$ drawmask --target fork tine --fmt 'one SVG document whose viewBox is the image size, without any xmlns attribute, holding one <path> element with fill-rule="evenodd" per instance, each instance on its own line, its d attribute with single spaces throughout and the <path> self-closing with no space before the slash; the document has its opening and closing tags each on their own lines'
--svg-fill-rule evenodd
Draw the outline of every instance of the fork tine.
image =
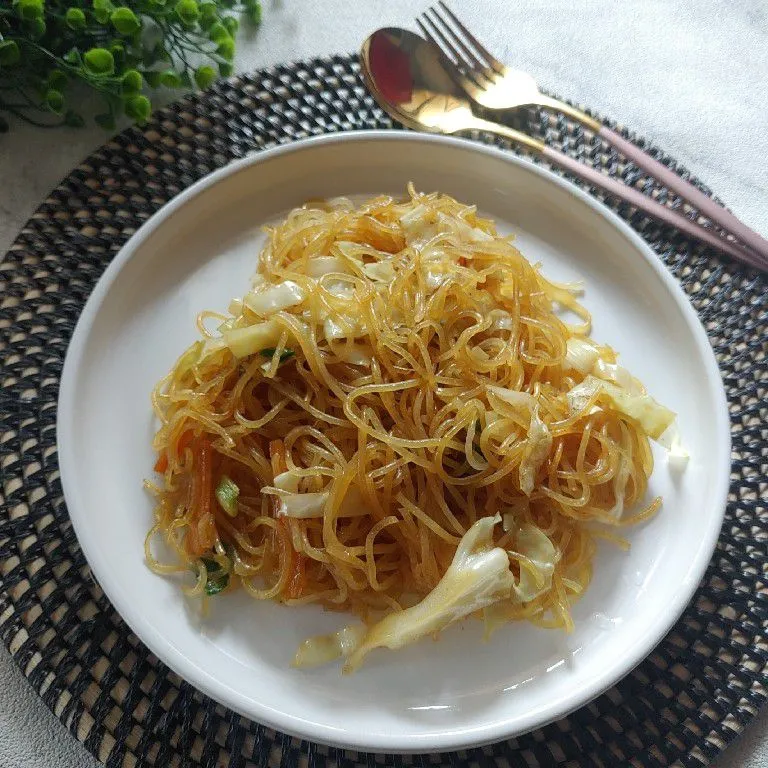
<svg viewBox="0 0 768 768">
<path fill-rule="evenodd" d="M 453 56 L 458 69 L 458 76 L 462 79 L 462 83 L 465 89 L 471 89 L 472 86 L 485 87 L 485 83 L 469 63 L 465 61 L 461 54 L 430 17 L 425 13 L 415 20 L 426 39 L 435 45 L 445 54 L 450 53 L 449 59 Z"/>
<path fill-rule="evenodd" d="M 433 6 L 422 15 L 429 20 L 430 20 L 435 30 L 443 41 L 448 45 L 457 57 L 460 65 L 462 65 L 468 69 L 480 72 L 486 68 L 474 53 L 454 31 L 439 14 L 439 13 Z M 459 54 L 449 40 L 449 38 L 460 47 L 464 55 Z M 431 19 L 428 15 L 430 11 L 435 18 Z M 439 24 L 435 23 L 434 19 L 436 19 Z"/>
<path fill-rule="evenodd" d="M 488 65 L 501 74 L 504 69 L 504 65 L 495 58 L 477 39 L 463 24 L 450 9 L 443 0 L 438 0 L 438 3 L 453 23 L 475 48 L 480 55 L 485 59 Z"/>
<path fill-rule="evenodd" d="M 415 19 L 417 24 L 427 40 L 440 49 L 448 58 L 452 58 L 453 63 L 460 65 L 463 63 L 458 51 L 441 35 L 439 31 L 425 14 Z M 440 37 L 444 45 L 436 38 Z"/>
</svg>

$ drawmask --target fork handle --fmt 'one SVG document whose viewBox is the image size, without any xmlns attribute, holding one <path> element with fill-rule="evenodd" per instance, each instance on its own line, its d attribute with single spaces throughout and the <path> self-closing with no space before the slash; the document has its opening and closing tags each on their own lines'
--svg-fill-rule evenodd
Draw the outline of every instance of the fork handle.
<svg viewBox="0 0 768 768">
<path fill-rule="evenodd" d="M 582 111 L 557 99 L 544 97 L 539 101 L 540 105 L 562 112 L 585 125 L 636 165 L 658 180 L 688 202 L 704 216 L 719 225 L 750 249 L 765 259 L 768 259 L 768 241 L 741 221 L 734 215 L 703 193 L 699 189 L 628 140 Z"/>
<path fill-rule="evenodd" d="M 540 151 L 541 155 L 557 166 L 592 185 L 600 188 L 606 192 L 626 201 L 638 209 L 717 249 L 730 255 L 734 258 L 763 271 L 768 271 L 768 260 L 762 258 L 757 254 L 708 230 L 685 216 L 643 194 L 638 190 L 623 183 L 551 147 L 546 146 Z"/>
<path fill-rule="evenodd" d="M 755 252 L 768 259 L 768 241 L 759 234 L 748 227 L 735 216 L 676 173 L 607 126 L 601 126 L 597 134 L 636 165 L 657 179 L 687 201 L 704 216 L 722 227 Z"/>
</svg>

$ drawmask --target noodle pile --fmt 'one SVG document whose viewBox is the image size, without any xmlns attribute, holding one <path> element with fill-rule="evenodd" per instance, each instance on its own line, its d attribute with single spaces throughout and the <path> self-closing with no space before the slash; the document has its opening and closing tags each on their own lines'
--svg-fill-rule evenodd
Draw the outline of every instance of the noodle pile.
<svg viewBox="0 0 768 768">
<path fill-rule="evenodd" d="M 619 540 L 608 528 L 642 520 L 658 510 L 659 498 L 628 517 L 623 513 L 643 498 L 653 466 L 648 437 L 659 438 L 674 419 L 617 363 L 614 351 L 589 341 L 589 314 L 574 300 L 575 288 L 550 283 L 473 208 L 440 194 L 422 195 L 410 188 L 407 200 L 379 197 L 357 207 L 345 199 L 308 203 L 270 231 L 250 292 L 230 305 L 228 314 L 203 313 L 198 322 L 202 334 L 155 389 L 152 400 L 161 425 L 153 444 L 158 454 L 155 521 L 145 547 L 149 566 L 160 574 L 194 571 L 193 597 L 244 587 L 256 599 L 274 599 L 294 605 L 312 603 L 355 614 L 365 623 L 303 644 L 296 661 L 300 666 L 347 655 L 354 669 L 373 646 L 400 647 L 465 615 L 482 612 L 490 630 L 504 621 L 525 619 L 547 627 L 571 628 L 570 606 L 589 585 L 597 537 Z M 174 553 L 170 564 L 156 561 L 149 544 L 160 533 Z M 567 325 L 557 313 L 564 308 L 576 315 L 579 324 Z M 483 584 L 467 581 L 470 572 L 489 577 Z"/>
</svg>

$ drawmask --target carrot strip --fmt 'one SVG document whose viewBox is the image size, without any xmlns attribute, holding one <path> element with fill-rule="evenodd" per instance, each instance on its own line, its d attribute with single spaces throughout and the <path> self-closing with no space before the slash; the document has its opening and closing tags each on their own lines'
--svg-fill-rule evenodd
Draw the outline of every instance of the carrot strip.
<svg viewBox="0 0 768 768">
<path fill-rule="evenodd" d="M 276 533 L 281 562 L 284 563 L 290 575 L 282 592 L 282 596 L 287 599 L 296 599 L 303 593 L 306 583 L 305 557 L 294 549 L 290 526 L 297 523 L 284 517 L 277 517 L 277 510 L 280 502 L 276 497 L 272 497 L 272 513 L 277 519 Z M 270 459 L 274 476 L 286 471 L 287 467 L 285 446 L 282 440 L 270 441 L 269 448 Z"/>
<path fill-rule="evenodd" d="M 154 471 L 157 473 L 164 474 L 168 467 L 168 460 L 167 453 L 163 451 L 158 457 L 156 462 L 154 466 Z"/>
<path fill-rule="evenodd" d="M 287 567 L 290 575 L 281 595 L 287 599 L 295 599 L 301 596 L 306 584 L 306 576 L 305 559 L 301 554 L 296 552 L 293 546 L 291 534 L 291 524 L 295 521 L 290 521 L 284 517 L 279 517 L 277 523 L 278 543 L 282 560 L 287 563 Z"/>
<path fill-rule="evenodd" d="M 212 482 L 211 459 L 211 444 L 204 438 L 200 440 L 199 449 L 199 472 L 202 479 L 200 490 L 200 517 L 210 516 Z"/>
<path fill-rule="evenodd" d="M 177 452 L 179 456 L 192 441 L 194 437 L 194 431 L 191 429 L 186 429 L 179 438 Z"/>
<path fill-rule="evenodd" d="M 212 478 L 212 448 L 208 439 L 202 438 L 195 445 L 196 453 L 194 466 L 195 470 L 190 508 L 190 524 L 187 535 L 187 547 L 191 555 L 201 556 L 214 546 L 217 536 L 214 518 L 211 512 Z"/>
<path fill-rule="evenodd" d="M 177 454 L 180 455 L 190 443 L 195 435 L 192 428 L 184 431 L 178 441 L 177 450 Z M 158 457 L 154 467 L 154 471 L 161 474 L 165 473 L 169 465 L 168 453 L 165 449 Z"/>
<path fill-rule="evenodd" d="M 284 444 L 282 440 L 272 440 L 269 444 L 270 459 L 274 476 L 286 471 L 287 470 L 286 453 Z"/>
</svg>

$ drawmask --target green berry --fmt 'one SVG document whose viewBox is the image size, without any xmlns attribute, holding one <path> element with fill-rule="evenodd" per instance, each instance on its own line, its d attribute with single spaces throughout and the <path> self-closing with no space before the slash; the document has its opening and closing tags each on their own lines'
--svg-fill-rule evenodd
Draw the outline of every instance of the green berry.
<svg viewBox="0 0 768 768">
<path fill-rule="evenodd" d="M 234 41 L 230 38 L 218 40 L 217 53 L 227 61 L 231 61 L 234 57 L 235 47 Z"/>
<path fill-rule="evenodd" d="M 45 35 L 47 27 L 43 17 L 39 17 L 23 21 L 23 26 L 32 40 L 36 41 L 41 39 Z"/>
<path fill-rule="evenodd" d="M 128 98 L 125 102 L 125 114 L 138 122 L 146 122 L 151 112 L 151 103 L 147 97 L 142 95 L 136 95 Z"/>
<path fill-rule="evenodd" d="M 141 29 L 141 23 L 132 10 L 126 7 L 120 7 L 113 11 L 110 16 L 110 20 L 116 31 L 123 35 L 128 36 L 133 35 Z"/>
<path fill-rule="evenodd" d="M 101 75 L 111 75 L 114 71 L 114 58 L 112 54 L 109 50 L 102 48 L 92 48 L 86 52 L 83 58 L 86 69 L 92 74 Z"/>
<path fill-rule="evenodd" d="M 111 13 L 114 8 L 110 0 L 93 0 L 93 10 L 94 16 L 99 24 L 105 25 L 109 22 Z"/>
<path fill-rule="evenodd" d="M 47 78 L 47 83 L 49 87 L 60 91 L 64 89 L 68 83 L 68 79 L 66 75 L 63 71 L 56 69 L 49 71 Z"/>
<path fill-rule="evenodd" d="M 55 89 L 49 89 L 45 95 L 45 102 L 47 107 L 54 113 L 59 114 L 63 111 L 64 101 L 63 93 Z"/>
<path fill-rule="evenodd" d="M 195 72 L 194 78 L 197 86 L 201 89 L 206 89 L 213 83 L 216 78 L 216 71 L 210 66 L 205 65 L 198 68 Z"/>
<path fill-rule="evenodd" d="M 217 22 L 212 25 L 208 31 L 208 36 L 210 40 L 217 43 L 223 39 L 230 39 L 230 35 L 227 29 L 222 22 Z"/>
<path fill-rule="evenodd" d="M 113 57 L 114 61 L 115 69 L 119 71 L 124 66 L 126 57 L 125 49 L 121 41 L 117 40 L 110 43 L 109 50 Z"/>
<path fill-rule="evenodd" d="M 43 0 L 18 0 L 16 7 L 17 13 L 22 20 L 31 21 L 35 19 L 42 18 L 44 10 Z"/>
<path fill-rule="evenodd" d="M 17 43 L 13 40 L 9 40 L 5 41 L 0 41 L 0 66 L 12 66 L 18 63 L 21 57 L 20 51 Z"/>
<path fill-rule="evenodd" d="M 161 73 L 160 74 L 160 83 L 164 86 L 170 88 L 176 88 L 182 86 L 182 80 L 180 75 L 174 69 L 168 69 Z"/>
<path fill-rule="evenodd" d="M 134 69 L 129 69 L 122 75 L 122 81 L 123 91 L 126 93 L 137 93 L 142 90 L 143 80 L 141 73 Z"/>
<path fill-rule="evenodd" d="M 218 5 L 212 0 L 203 0 L 205 1 L 199 4 L 200 16 L 200 24 L 205 28 L 209 27 L 218 20 Z"/>
<path fill-rule="evenodd" d="M 86 17 L 84 12 L 80 8 L 72 7 L 67 9 L 65 16 L 65 21 L 68 27 L 76 31 L 84 29 L 86 25 Z"/>
<path fill-rule="evenodd" d="M 262 20 L 262 8 L 260 2 L 257 0 L 252 0 L 246 3 L 246 12 L 251 22 L 256 25 L 260 24 Z"/>
<path fill-rule="evenodd" d="M 180 20 L 186 25 L 190 26 L 195 24 L 199 18 L 200 14 L 200 11 L 196 0 L 178 0 L 175 6 L 175 11 Z"/>
<path fill-rule="evenodd" d="M 140 124 L 150 119 L 152 105 L 146 94 L 148 89 L 160 86 L 207 89 L 220 77 L 231 76 L 242 12 L 252 20 L 261 21 L 261 0 L 0 0 L 0 77 L 12 78 L 8 91 L 18 91 L 32 106 L 27 111 L 41 110 L 48 113 L 47 124 L 83 126 L 83 116 L 69 108 L 71 83 L 79 82 L 99 91 L 107 106 L 93 119 L 107 130 L 114 130 L 116 121 L 124 114 Z M 181 58 L 189 50 L 192 67 Z M 52 114 L 61 115 L 57 120 L 51 120 Z"/>
</svg>

